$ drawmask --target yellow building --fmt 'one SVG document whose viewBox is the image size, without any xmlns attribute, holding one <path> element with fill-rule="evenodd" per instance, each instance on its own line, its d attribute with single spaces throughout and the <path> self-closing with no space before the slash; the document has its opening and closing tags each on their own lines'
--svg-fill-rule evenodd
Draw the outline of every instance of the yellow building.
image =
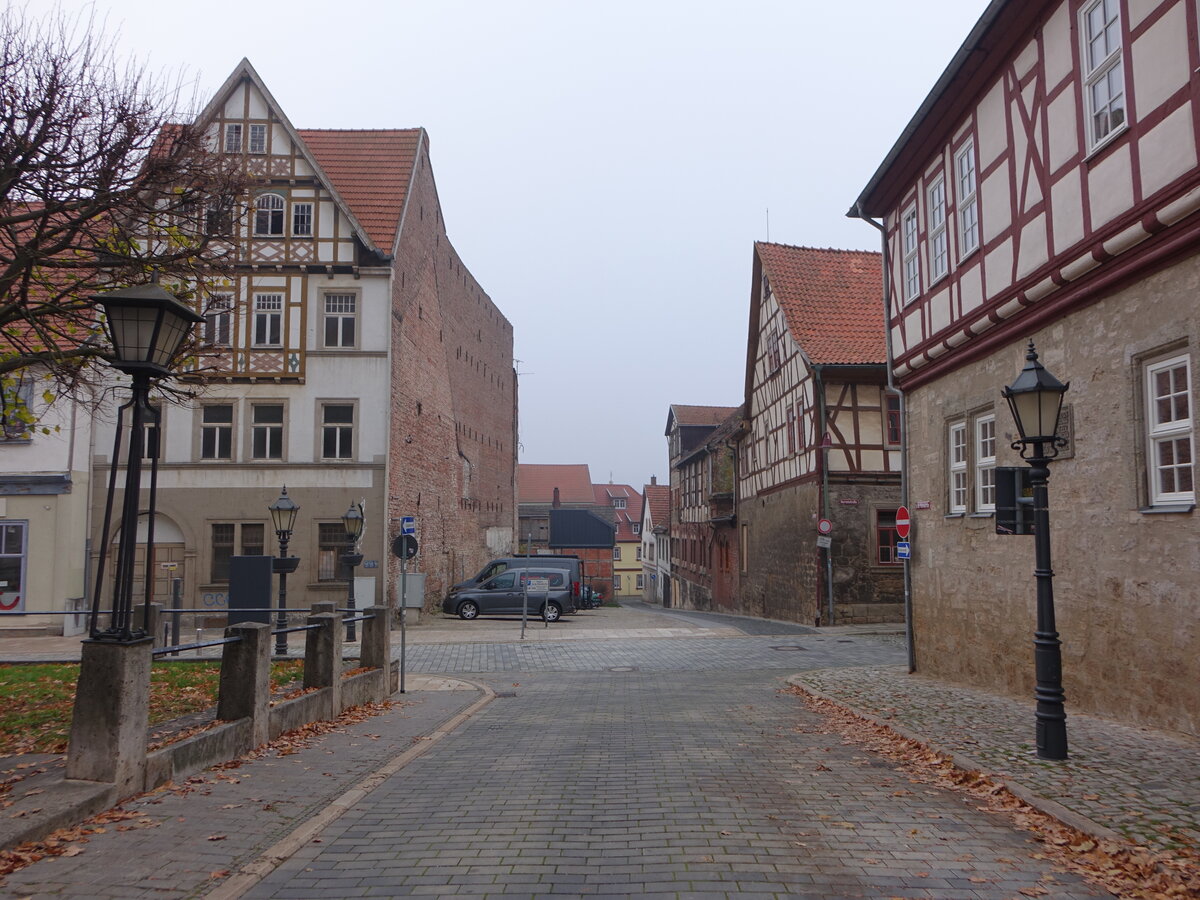
<svg viewBox="0 0 1200 900">
<path fill-rule="evenodd" d="M 596 506 L 611 509 L 617 530 L 613 555 L 613 599 L 628 598 L 641 598 L 643 590 L 642 544 L 640 536 L 642 499 L 641 494 L 630 486 L 611 483 L 592 485 Z"/>
</svg>

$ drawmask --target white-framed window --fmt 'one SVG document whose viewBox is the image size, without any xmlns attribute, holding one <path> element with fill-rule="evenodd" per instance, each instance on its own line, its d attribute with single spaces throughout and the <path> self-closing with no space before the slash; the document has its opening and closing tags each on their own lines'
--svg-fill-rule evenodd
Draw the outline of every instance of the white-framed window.
<svg viewBox="0 0 1200 900">
<path fill-rule="evenodd" d="M 947 274 L 949 254 L 946 215 L 946 197 L 945 180 L 943 176 L 938 176 L 928 189 L 927 199 L 929 265 L 929 281 L 933 283 Z"/>
<path fill-rule="evenodd" d="M 209 404 L 201 408 L 200 458 L 206 460 L 232 460 L 232 446 L 234 415 L 234 408 L 232 404 Z"/>
<path fill-rule="evenodd" d="M 640 544 L 636 548 L 636 561 L 642 561 L 643 557 L 643 550 Z"/>
<path fill-rule="evenodd" d="M 641 531 L 641 523 L 631 523 L 632 533 L 635 535 L 640 535 Z"/>
<path fill-rule="evenodd" d="M 1190 362 L 1188 356 L 1182 355 L 1148 364 L 1145 369 L 1145 381 L 1147 390 L 1148 474 L 1150 500 L 1152 504 L 1195 502 L 1193 418 L 1191 405 Z"/>
<path fill-rule="evenodd" d="M 959 422 L 951 425 L 949 429 L 948 461 L 949 503 L 949 513 L 960 514 L 966 512 L 968 496 L 968 482 L 967 459 L 968 455 L 967 426 L 965 422 Z"/>
<path fill-rule="evenodd" d="M 975 421 L 975 488 L 976 512 L 995 512 L 996 430 L 996 420 L 994 415 L 978 417 Z"/>
<path fill-rule="evenodd" d="M 228 347 L 231 341 L 232 295 L 225 293 L 211 295 L 205 314 L 203 341 L 207 346 Z"/>
<path fill-rule="evenodd" d="M 619 545 L 615 545 L 613 549 L 613 561 L 621 561 L 621 548 Z"/>
<path fill-rule="evenodd" d="M 637 590 L 644 590 L 644 574 L 636 574 L 636 586 Z"/>
<path fill-rule="evenodd" d="M 292 206 L 292 236 L 305 237 L 313 236 L 313 202 L 294 202 Z"/>
<path fill-rule="evenodd" d="M 1080 9 L 1081 25 L 1084 104 L 1086 112 L 1089 149 L 1097 147 L 1123 128 L 1126 123 L 1126 104 L 1124 78 L 1122 29 L 1119 0 L 1094 0 Z"/>
<path fill-rule="evenodd" d="M 259 236 L 281 236 L 284 232 L 284 219 L 285 201 L 281 195 L 274 193 L 265 193 L 258 196 L 255 206 L 255 212 L 254 233 Z"/>
<path fill-rule="evenodd" d="M 978 220 L 978 204 L 976 180 L 975 150 L 973 141 L 969 141 L 955 154 L 955 169 L 960 247 L 959 246 L 960 259 L 975 251 L 979 245 Z"/>
<path fill-rule="evenodd" d="M 356 341 L 357 294 L 351 293 L 325 293 L 324 298 L 323 329 L 324 337 L 324 347 L 329 348 L 354 348 Z"/>
<path fill-rule="evenodd" d="M 916 299 L 921 290 L 919 258 L 919 232 L 916 206 L 912 205 L 902 214 L 901 225 L 904 296 L 905 302 L 910 302 Z"/>
<path fill-rule="evenodd" d="M 276 293 L 255 294 L 254 303 L 254 327 L 253 342 L 255 347 L 277 347 L 282 345 L 281 327 L 282 323 L 283 295 Z"/>
<path fill-rule="evenodd" d="M 276 403 L 261 403 L 252 406 L 251 438 L 251 458 L 256 460 L 283 459 L 284 405 Z"/>
<path fill-rule="evenodd" d="M 612 497 L 614 498 L 610 498 L 612 507 L 616 509 L 626 509 L 626 499 L 624 498 Z"/>
<path fill-rule="evenodd" d="M 160 404 L 155 403 L 151 405 L 149 414 L 147 415 L 143 430 L 142 458 L 148 460 L 159 458 L 160 446 L 162 411 Z"/>
<path fill-rule="evenodd" d="M 613 575 L 613 588 L 614 594 L 619 594 L 622 588 L 620 575 Z"/>
<path fill-rule="evenodd" d="M 242 125 L 239 123 L 228 123 L 225 125 L 224 138 L 224 149 L 226 153 L 240 153 L 242 149 Z"/>
<path fill-rule="evenodd" d="M 321 406 L 322 452 L 322 459 L 353 459 L 354 407 L 353 403 L 326 403 Z"/>
<path fill-rule="evenodd" d="M 262 154 L 266 152 L 266 138 L 267 132 L 265 124 L 251 124 L 249 127 L 249 133 L 248 152 L 252 154 Z"/>
</svg>

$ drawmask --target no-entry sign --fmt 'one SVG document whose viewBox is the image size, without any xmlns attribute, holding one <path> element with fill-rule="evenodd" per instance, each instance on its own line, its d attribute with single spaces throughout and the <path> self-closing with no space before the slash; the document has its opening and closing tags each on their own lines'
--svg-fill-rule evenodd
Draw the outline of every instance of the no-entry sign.
<svg viewBox="0 0 1200 900">
<path fill-rule="evenodd" d="M 906 506 L 900 506 L 896 512 L 896 530 L 899 538 L 906 541 L 909 536 L 911 525 L 909 511 Z"/>
</svg>

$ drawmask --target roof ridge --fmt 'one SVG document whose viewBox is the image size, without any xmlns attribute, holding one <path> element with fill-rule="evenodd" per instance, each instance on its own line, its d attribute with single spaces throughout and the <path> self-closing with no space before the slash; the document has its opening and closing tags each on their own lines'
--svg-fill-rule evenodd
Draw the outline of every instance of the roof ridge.
<svg viewBox="0 0 1200 900">
<path fill-rule="evenodd" d="M 756 247 L 776 247 L 794 250 L 801 250 L 813 252 L 830 253 L 859 254 L 880 257 L 881 251 L 826 247 L 816 247 L 804 245 L 797 245 L 765 241 L 754 241 Z"/>
</svg>

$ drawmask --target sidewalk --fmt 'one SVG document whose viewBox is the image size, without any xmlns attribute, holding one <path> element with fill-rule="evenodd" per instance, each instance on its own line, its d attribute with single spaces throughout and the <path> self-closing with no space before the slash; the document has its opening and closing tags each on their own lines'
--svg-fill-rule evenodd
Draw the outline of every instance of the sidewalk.
<svg viewBox="0 0 1200 900">
<path fill-rule="evenodd" d="M 1072 711 L 1067 698 L 1069 760 L 1059 762 L 1036 758 L 1034 699 L 1010 698 L 909 674 L 901 666 L 809 671 L 790 677 L 790 683 L 883 724 L 931 748 L 950 755 L 960 767 L 979 770 L 998 777 L 1021 799 L 1096 837 L 1123 837 L 1159 850 L 1175 851 L 1184 848 L 1200 853 L 1200 740 L 1176 733 L 1139 728 Z"/>
</svg>

